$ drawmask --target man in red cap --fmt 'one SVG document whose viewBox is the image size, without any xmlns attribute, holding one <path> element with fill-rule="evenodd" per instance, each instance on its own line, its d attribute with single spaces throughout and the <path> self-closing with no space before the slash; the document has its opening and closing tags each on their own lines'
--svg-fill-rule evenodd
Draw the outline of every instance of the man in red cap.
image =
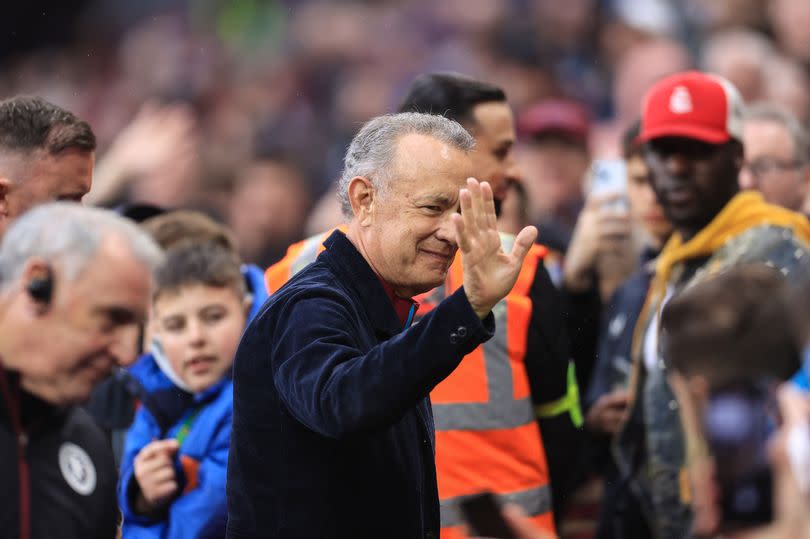
<svg viewBox="0 0 810 539">
<path fill-rule="evenodd" d="M 660 350 L 658 316 L 666 302 L 682 289 L 736 265 L 761 262 L 779 269 L 788 280 L 795 280 L 807 268 L 810 240 L 810 225 L 804 216 L 766 203 L 759 192 L 739 192 L 737 177 L 743 162 L 743 102 L 737 90 L 725 79 L 699 72 L 682 72 L 660 80 L 649 90 L 643 102 L 640 138 L 654 191 L 675 231 L 657 259 L 651 287 L 635 330 L 633 344 L 633 370 L 628 417 L 617 436 L 617 462 L 632 492 L 639 498 L 654 536 L 663 539 L 683 538 L 690 532 L 693 505 L 697 506 L 703 493 L 691 491 L 685 464 L 707 457 L 705 447 L 686 447 L 679 413 L 680 405 L 668 382 L 667 364 Z"/>
</svg>

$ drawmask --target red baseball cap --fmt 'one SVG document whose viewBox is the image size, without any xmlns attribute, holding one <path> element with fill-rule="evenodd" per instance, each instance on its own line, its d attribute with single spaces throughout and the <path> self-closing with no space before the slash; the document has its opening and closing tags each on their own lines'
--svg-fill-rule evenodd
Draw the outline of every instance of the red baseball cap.
<svg viewBox="0 0 810 539">
<path fill-rule="evenodd" d="M 742 141 L 744 104 L 741 95 L 731 82 L 721 77 L 697 71 L 688 71 L 679 73 L 663 78 L 652 86 L 646 94 L 643 101 L 641 127 L 637 142 L 646 142 L 659 137 L 674 136 L 690 138 L 713 144 L 720 144 L 732 139 Z"/>
<path fill-rule="evenodd" d="M 531 106 L 524 110 L 518 115 L 517 124 L 517 129 L 520 136 L 528 138 L 539 137 L 545 134 L 554 133 L 563 135 L 580 144 L 586 145 L 589 131 L 589 115 L 584 106 L 577 102 L 565 99 L 548 99 Z"/>
</svg>

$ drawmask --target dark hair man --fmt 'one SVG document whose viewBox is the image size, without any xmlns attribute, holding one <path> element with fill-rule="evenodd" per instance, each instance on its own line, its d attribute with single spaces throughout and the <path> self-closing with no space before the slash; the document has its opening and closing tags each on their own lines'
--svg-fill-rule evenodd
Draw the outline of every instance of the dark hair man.
<svg viewBox="0 0 810 539">
<path fill-rule="evenodd" d="M 51 201 L 80 201 L 91 187 L 96 145 L 96 139 L 89 125 L 71 113 L 38 97 L 17 96 L 0 102 L 0 236 L 5 230 L 11 221 L 35 205 Z"/>
<path fill-rule="evenodd" d="M 499 87 L 455 73 L 432 73 L 418 76 L 410 85 L 403 100 L 398 108 L 398 112 L 417 112 L 441 115 L 458 122 L 473 135 L 476 141 L 475 150 L 470 154 L 476 177 L 491 184 L 495 197 L 497 211 L 506 191 L 506 179 L 519 177 L 512 149 L 516 139 L 513 113 L 507 102 L 505 94 Z"/>
<path fill-rule="evenodd" d="M 648 92 L 643 103 L 640 142 L 644 143 L 644 156 L 650 171 L 653 189 L 666 215 L 673 224 L 674 232 L 657 259 L 655 274 L 634 334 L 629 418 L 618 433 L 617 462 L 624 476 L 631 478 L 633 492 L 645 494 L 639 498 L 654 535 L 663 539 L 684 537 L 688 533 L 691 519 L 688 489 L 682 489 L 685 460 L 683 434 L 678 411 L 679 404 L 667 380 L 667 364 L 660 351 L 658 314 L 672 295 L 714 274 L 740 264 L 759 262 L 775 266 L 789 279 L 795 279 L 810 258 L 810 224 L 803 216 L 766 203 L 758 192 L 739 192 L 738 175 L 743 162 L 743 106 L 738 91 L 725 79 L 694 71 L 675 74 L 656 83 Z"/>
<path fill-rule="evenodd" d="M 275 293 L 245 333 L 234 363 L 234 422 L 228 472 L 228 537 L 296 536 L 301 537 L 437 537 L 440 525 L 437 483 L 434 461 L 434 427 L 427 394 L 459 365 L 463 357 L 494 334 L 492 309 L 512 288 L 537 232 L 532 226 L 520 231 L 509 253 L 502 251 L 490 186 L 470 178 L 472 170 L 469 155 L 475 140 L 457 123 L 433 114 L 404 113 L 372 119 L 358 132 L 347 151 L 339 191 L 353 212 L 346 234 L 334 231 L 317 261 L 303 269 Z M 464 261 L 464 285 L 412 326 L 415 296 L 442 284 L 458 249 Z"/>
<path fill-rule="evenodd" d="M 62 203 L 41 205 L 13 222 L 0 244 L 0 464 L 0 528 L 5 536 L 27 539 L 66 538 L 114 538 L 119 514 L 115 499 L 117 474 L 108 442 L 87 413 L 73 405 L 87 399 L 93 386 L 107 375 L 116 363 L 124 363 L 135 351 L 133 343 L 149 302 L 152 270 L 162 255 L 153 241 L 133 224 L 107 211 Z"/>
</svg>

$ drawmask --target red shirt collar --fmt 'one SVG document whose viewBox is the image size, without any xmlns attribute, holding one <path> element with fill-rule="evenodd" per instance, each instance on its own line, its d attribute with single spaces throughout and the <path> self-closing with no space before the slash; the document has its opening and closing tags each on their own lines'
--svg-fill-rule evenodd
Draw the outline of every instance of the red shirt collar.
<svg viewBox="0 0 810 539">
<path fill-rule="evenodd" d="M 377 275 L 387 295 L 391 301 L 398 317 L 403 326 L 406 327 L 410 326 L 413 320 L 413 314 L 418 310 L 419 304 L 412 298 L 402 298 L 395 295 L 393 289 L 389 283 Z"/>
</svg>

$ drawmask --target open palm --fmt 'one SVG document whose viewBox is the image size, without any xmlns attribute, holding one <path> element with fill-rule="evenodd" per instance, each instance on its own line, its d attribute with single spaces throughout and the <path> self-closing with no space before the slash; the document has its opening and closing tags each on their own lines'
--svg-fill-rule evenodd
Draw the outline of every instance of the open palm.
<svg viewBox="0 0 810 539">
<path fill-rule="evenodd" d="M 510 252 L 504 253 L 498 231 L 492 189 L 487 182 L 479 182 L 471 177 L 467 181 L 467 187 L 460 190 L 460 199 L 461 213 L 454 216 L 457 243 L 461 252 L 464 271 L 464 287 L 468 300 L 479 317 L 483 319 L 487 315 L 497 302 L 507 295 L 514 285 L 526 256 L 537 235 L 537 229 L 532 226 L 525 227 L 517 236 Z"/>
</svg>

